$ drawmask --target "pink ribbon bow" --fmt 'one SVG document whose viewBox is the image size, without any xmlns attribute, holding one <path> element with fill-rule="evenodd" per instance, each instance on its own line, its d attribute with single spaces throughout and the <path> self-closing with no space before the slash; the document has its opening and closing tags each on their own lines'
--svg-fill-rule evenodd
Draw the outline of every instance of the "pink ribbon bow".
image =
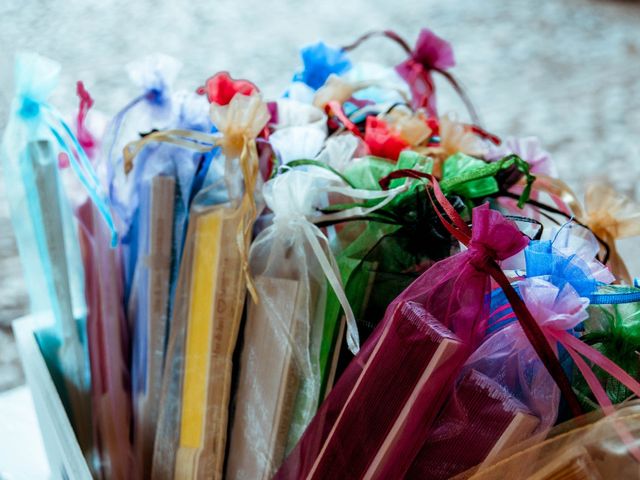
<svg viewBox="0 0 640 480">
<path fill-rule="evenodd" d="M 435 86 L 431 72 L 433 70 L 444 71 L 454 66 L 455 62 L 453 51 L 450 44 L 427 29 L 422 29 L 415 46 L 407 60 L 396 66 L 396 71 L 407 82 L 412 92 L 412 108 L 425 108 L 430 116 L 437 117 Z"/>
</svg>

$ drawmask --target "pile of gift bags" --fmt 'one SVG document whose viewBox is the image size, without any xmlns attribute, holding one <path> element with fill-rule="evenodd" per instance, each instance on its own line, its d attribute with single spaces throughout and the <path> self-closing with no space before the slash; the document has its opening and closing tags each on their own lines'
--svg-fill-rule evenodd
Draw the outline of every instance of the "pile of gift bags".
<svg viewBox="0 0 640 480">
<path fill-rule="evenodd" d="M 81 80 L 77 84 L 78 112 L 65 116 L 47 102 L 60 73 L 58 64 L 36 55 L 19 56 L 16 65 L 16 95 L 2 143 L 2 173 L 34 312 L 41 312 L 37 338 L 89 466 L 96 478 L 361 479 L 530 478 L 620 478 L 640 468 L 640 435 L 636 398 L 640 393 L 640 293 L 616 248 L 616 239 L 640 234 L 640 209 L 604 182 L 586 187 L 584 203 L 556 175 L 552 159 L 535 138 L 500 138 L 483 125 L 452 70 L 455 63 L 451 45 L 425 28 L 413 48 L 393 31 L 372 32 L 339 49 L 320 42 L 302 49 L 302 66 L 279 99 L 267 101 L 254 83 L 219 72 L 187 92 L 173 89 L 180 62 L 159 54 L 127 67 L 140 93 L 110 119 L 100 112 Z M 400 63 L 394 67 L 351 61 L 357 52 L 385 41 L 397 44 Z M 440 113 L 435 87 L 455 90 L 468 110 L 457 115 Z"/>
</svg>

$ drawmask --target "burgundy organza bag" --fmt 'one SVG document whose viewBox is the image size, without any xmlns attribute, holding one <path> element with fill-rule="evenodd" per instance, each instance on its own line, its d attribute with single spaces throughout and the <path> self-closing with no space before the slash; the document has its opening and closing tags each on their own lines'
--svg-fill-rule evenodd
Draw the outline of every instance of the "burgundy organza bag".
<svg viewBox="0 0 640 480">
<path fill-rule="evenodd" d="M 431 424 L 444 402 L 464 362 L 483 338 L 489 306 L 487 300 L 491 285 L 488 263 L 504 260 L 522 250 L 529 241 L 511 221 L 484 205 L 473 210 L 473 233 L 467 250 L 437 263 L 414 282 L 389 306 L 383 320 L 349 366 L 324 403 L 302 438 L 276 475 L 277 479 L 324 478 L 402 478 L 425 441 Z"/>
</svg>

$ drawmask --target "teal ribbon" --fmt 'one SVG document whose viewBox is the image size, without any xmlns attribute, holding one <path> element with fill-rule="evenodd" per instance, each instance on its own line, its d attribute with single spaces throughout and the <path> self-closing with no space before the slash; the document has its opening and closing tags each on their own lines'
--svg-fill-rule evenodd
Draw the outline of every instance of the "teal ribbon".
<svg viewBox="0 0 640 480">
<path fill-rule="evenodd" d="M 94 168 L 70 127 L 53 107 L 43 102 L 35 101 L 28 97 L 24 97 L 19 113 L 24 119 L 28 120 L 39 115 L 41 109 L 45 110 L 57 125 L 45 120 L 47 127 L 54 137 L 62 151 L 66 153 L 75 174 L 88 193 L 90 197 L 106 223 L 111 233 L 111 247 L 114 248 L 118 242 L 118 235 L 106 196 L 101 188 L 99 180 Z M 71 146 L 60 133 L 56 126 L 60 127 L 71 142 Z"/>
</svg>

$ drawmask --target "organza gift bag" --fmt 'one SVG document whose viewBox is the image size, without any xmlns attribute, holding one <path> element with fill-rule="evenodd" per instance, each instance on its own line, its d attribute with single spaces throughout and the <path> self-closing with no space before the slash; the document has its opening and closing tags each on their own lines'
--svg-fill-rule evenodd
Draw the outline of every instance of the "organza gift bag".
<svg viewBox="0 0 640 480">
<path fill-rule="evenodd" d="M 598 306 L 590 308 L 589 317 L 584 323 L 572 325 L 560 322 L 545 322 L 540 325 L 550 344 L 562 346 L 562 360 L 566 370 L 573 373 L 574 379 L 572 385 L 582 409 L 588 410 L 598 406 L 607 414 L 613 414 L 613 401 L 621 401 L 620 393 L 640 395 L 640 385 L 633 375 L 637 373 L 628 351 L 633 344 L 633 318 L 637 312 L 634 302 L 640 298 L 636 290 L 625 287 L 597 283 L 594 277 L 611 282 L 612 276 L 594 257 L 593 249 L 579 248 L 567 257 L 563 252 L 567 253 L 566 242 L 559 241 L 559 249 L 555 249 L 555 242 L 532 242 L 525 252 L 528 279 L 517 287 L 535 282 L 537 288 L 521 291 L 529 308 L 540 316 L 551 316 L 553 309 L 548 307 L 545 298 L 554 297 L 556 292 L 570 291 Z M 513 320 L 513 314 L 498 306 L 500 320 L 491 319 L 491 328 L 507 325 Z M 619 428 L 619 434 L 634 457 L 640 461 L 640 450 L 633 446 L 633 440 L 624 428 Z M 630 317 L 622 319 L 606 315 L 610 309 L 630 312 Z M 570 225 L 556 235 L 556 240 L 571 230 Z"/>
<path fill-rule="evenodd" d="M 121 251 L 120 246 L 111 247 L 111 232 L 101 218 L 99 211 L 85 192 L 75 190 L 71 195 L 79 228 L 79 239 L 85 275 L 85 296 L 88 309 L 87 316 L 87 339 L 91 372 L 91 386 L 94 439 L 99 456 L 96 465 L 95 472 L 104 479 L 129 477 L 136 472 L 131 442 L 131 427 L 130 332 L 124 309 L 124 293 Z M 101 139 L 94 136 L 85 123 L 88 111 L 94 102 L 81 82 L 77 82 L 80 104 L 76 126 L 79 141 L 85 149 L 89 145 L 89 152 L 94 152 Z M 102 164 L 104 157 L 92 160 L 99 174 L 106 172 Z"/>
<path fill-rule="evenodd" d="M 202 265 L 202 273 L 197 274 L 195 270 L 196 257 L 204 258 L 204 244 L 215 241 L 221 221 L 216 217 L 233 209 L 234 204 L 230 204 L 225 182 L 222 176 L 213 167 L 199 195 L 194 198 L 190 213 L 191 219 L 186 234 L 185 243 L 175 295 L 175 304 L 171 320 L 171 334 L 169 338 L 163 375 L 159 415 L 152 462 L 152 478 L 173 478 L 181 433 L 183 390 L 183 377 L 187 360 L 187 347 L 186 342 L 189 318 L 195 314 L 190 312 L 195 308 L 202 309 L 195 302 L 195 295 L 206 297 L 214 294 L 207 292 L 201 286 L 199 292 L 195 291 L 194 283 L 202 283 L 207 275 L 217 278 L 214 272 L 219 263 L 219 246 L 215 250 L 217 256 L 209 260 L 206 265 Z M 214 218 L 210 222 L 214 226 L 206 225 L 205 221 L 207 214 Z M 211 166 L 221 160 L 216 158 Z M 201 414 L 204 407 L 198 407 Z M 232 254 L 236 249 L 229 249 Z M 196 281 L 196 276 L 203 279 Z"/>
<path fill-rule="evenodd" d="M 201 166 L 204 154 L 167 143 L 159 142 L 149 144 L 136 155 L 135 162 L 129 163 L 126 153 L 124 168 L 131 169 L 127 180 L 132 186 L 126 190 L 130 197 L 121 199 L 121 208 L 126 218 L 135 219 L 123 239 L 124 248 L 130 256 L 131 283 L 127 300 L 127 314 L 132 327 L 133 342 L 132 357 L 132 387 L 135 425 L 134 438 L 137 454 L 142 460 L 144 470 L 149 473 L 157 422 L 162 377 L 167 341 L 171 328 L 170 321 L 174 294 L 188 219 L 189 206 L 196 174 Z M 207 133 L 211 127 L 206 111 L 206 101 L 197 95 L 176 95 L 174 101 L 175 118 L 170 125 L 178 129 L 190 129 Z"/>
<path fill-rule="evenodd" d="M 327 122 L 326 114 L 316 107 L 289 99 L 279 99 L 275 104 L 275 112 L 272 116 L 272 126 L 274 131 L 269 136 L 269 143 L 279 159 L 281 164 L 286 164 L 293 160 L 315 158 L 321 150 L 327 137 Z"/>
<path fill-rule="evenodd" d="M 125 300 L 128 301 L 137 259 L 136 242 L 130 238 L 136 236 L 137 215 L 140 198 L 139 185 L 130 179 L 139 177 L 138 168 L 143 169 L 146 162 L 136 162 L 134 172 L 129 172 L 130 165 L 125 165 L 126 161 L 122 150 L 126 145 L 153 131 L 168 128 L 178 122 L 181 100 L 171 88 L 182 65 L 177 59 L 161 54 L 153 54 L 127 65 L 127 72 L 133 84 L 140 89 L 141 93 L 128 102 L 113 118 L 107 128 L 102 145 L 102 154 L 107 158 L 102 163 L 109 189 L 109 195 L 116 218 L 117 226 L 121 237 L 125 282 Z"/>
<path fill-rule="evenodd" d="M 332 390 L 300 441 L 274 478 L 402 478 L 426 439 L 428 430 L 444 401 L 466 358 L 483 337 L 489 305 L 486 300 L 490 285 L 490 277 L 495 275 L 504 284 L 506 279 L 494 270 L 499 268 L 495 262 L 511 256 L 526 246 L 528 239 L 520 233 L 514 224 L 486 206 L 473 209 L 473 238 L 466 237 L 468 228 L 436 187 L 437 198 L 455 225 L 448 225 L 469 244 L 469 249 L 435 264 L 404 291 L 388 308 L 385 317 Z M 542 334 L 537 330 L 536 348 L 542 350 L 546 361 L 551 357 L 548 344 L 538 342 Z M 530 316 L 524 317 L 527 322 L 528 338 L 532 329 Z M 561 369 L 557 361 L 552 368 L 557 376 Z M 566 391 L 568 382 L 563 376 Z"/>
<path fill-rule="evenodd" d="M 584 343 L 593 347 L 622 368 L 626 372 L 636 379 L 640 378 L 640 368 L 637 355 L 640 345 L 640 289 L 619 285 L 604 285 L 599 288 L 597 292 L 591 296 L 590 318 L 585 323 L 581 338 Z M 602 383 L 608 396 L 613 404 L 619 404 L 632 397 L 634 393 L 617 379 L 609 375 L 600 368 L 594 368 L 594 372 Z M 574 383 L 579 396 L 585 405 L 585 409 L 590 410 L 597 407 L 597 402 L 593 397 L 588 385 L 582 378 L 578 377 Z"/>
<path fill-rule="evenodd" d="M 342 183 L 335 175 L 323 169 L 314 168 L 310 171 L 294 170 L 284 172 L 265 184 L 263 194 L 267 205 L 274 214 L 272 225 L 263 230 L 253 242 L 250 253 L 250 265 L 260 303 L 249 302 L 245 328 L 229 453 L 226 472 L 228 478 L 271 478 L 287 453 L 297 442 L 316 411 L 320 398 L 320 348 L 323 334 L 327 289 L 334 289 L 349 319 L 348 343 L 355 352 L 359 346 L 353 317 L 342 288 L 336 263 L 325 235 L 312 222 L 317 215 L 316 209 L 322 207 L 331 188 Z"/>
<path fill-rule="evenodd" d="M 637 206 L 627 197 L 610 186 L 602 183 L 589 185 L 585 194 L 585 212 L 577 217 L 608 245 L 608 259 L 606 263 L 619 280 L 630 285 L 633 283 L 629 272 L 616 247 L 616 240 L 640 235 L 640 214 Z"/>
<path fill-rule="evenodd" d="M 441 225 L 419 181 L 409 182 L 406 191 L 399 194 L 385 206 L 375 211 L 375 216 L 341 225 L 333 242 L 333 248 L 337 253 L 337 259 L 347 296 L 354 312 L 360 337 L 364 343 L 381 319 L 386 308 L 405 288 L 433 263 L 449 255 L 454 247 L 449 234 Z M 411 168 L 426 172 L 430 171 L 430 163 L 427 158 L 409 150 L 400 155 L 397 165 L 374 157 L 366 157 L 354 160 L 345 170 L 343 174 L 350 183 L 358 188 L 375 191 L 381 190 L 378 181 L 397 168 Z M 329 291 L 325 325 L 325 338 L 323 342 L 323 385 L 330 390 L 334 378 L 338 378 L 353 356 L 344 346 L 341 340 L 341 306 L 334 294 Z M 397 180 L 393 187 L 398 188 L 403 180 Z"/>
<path fill-rule="evenodd" d="M 380 321 L 386 308 L 407 286 L 436 261 L 444 259 L 457 249 L 453 238 L 439 220 L 433 204 L 424 192 L 420 175 L 431 173 L 434 161 L 414 151 L 404 150 L 395 164 L 375 157 L 366 157 L 353 160 L 344 170 L 343 175 L 353 186 L 372 190 L 381 189 L 381 183 L 396 188 L 406 180 L 401 177 L 406 171 L 419 178 L 409 181 L 406 191 L 399 194 L 386 205 L 365 218 L 341 227 L 334 241 L 334 246 L 348 297 L 354 311 L 361 337 L 364 342 Z M 461 212 L 484 195 L 497 192 L 498 186 L 495 175 L 505 169 L 516 167 L 528 177 L 527 165 L 518 158 L 511 156 L 489 165 L 477 159 L 461 158 L 460 163 L 469 164 L 463 169 L 449 169 L 440 186 L 450 197 L 456 211 Z M 338 356 L 332 347 L 343 345 L 337 338 L 340 333 L 340 307 L 330 291 L 325 331 L 327 335 L 323 344 L 323 384 L 327 390 L 331 388 L 332 378 L 338 378 L 353 357 L 344 347 Z"/>
<path fill-rule="evenodd" d="M 123 305 L 124 291 L 120 248 L 109 247 L 110 238 L 109 232 L 99 217 L 97 209 L 89 202 L 85 202 L 75 211 L 80 227 L 80 244 L 82 251 L 86 278 L 85 287 L 88 307 L 87 332 L 92 384 L 92 411 L 94 419 L 94 434 L 100 457 L 97 469 L 103 478 L 127 478 L 136 471 L 131 441 L 131 423 L 130 344 L 130 332 Z"/>
<path fill-rule="evenodd" d="M 84 295 L 84 277 L 77 228 L 58 164 L 62 157 L 70 162 L 72 173 L 67 178 L 74 188 L 78 188 L 78 180 L 108 223 L 110 243 L 114 244 L 116 238 L 110 213 L 95 172 L 73 133 L 62 117 L 47 101 L 57 83 L 60 67 L 54 62 L 33 54 L 24 54 L 16 58 L 16 94 L 2 142 L 1 152 L 6 193 L 31 301 L 32 313 L 37 314 L 38 324 L 37 339 L 90 466 L 94 467 L 95 453 L 92 449 L 90 401 L 90 383 L 86 344 L 86 307 Z"/>
<path fill-rule="evenodd" d="M 128 154 L 134 156 L 147 142 L 160 141 L 203 152 L 221 147 L 209 168 L 210 175 L 192 203 L 190 218 L 180 269 L 171 323 L 172 327 L 165 364 L 160 415 L 154 450 L 152 469 L 152 478 L 193 477 L 222 478 L 225 451 L 231 387 L 232 361 L 247 289 L 257 299 L 254 284 L 250 275 L 247 255 L 253 223 L 258 212 L 254 193 L 260 184 L 255 140 L 269 119 L 268 112 L 258 93 L 248 95 L 236 94 L 227 105 L 211 104 L 212 121 L 221 133 L 212 135 L 189 130 L 176 130 L 153 133 L 130 147 Z M 222 179 L 216 164 L 224 166 Z"/>
<path fill-rule="evenodd" d="M 488 337 L 475 351 L 466 362 L 456 385 L 429 433 L 426 441 L 408 473 L 408 478 L 447 479 L 482 462 L 493 463 L 509 448 L 524 440 L 543 439 L 555 422 L 558 414 L 560 391 L 526 337 L 518 322 L 511 324 Z M 532 315 L 545 328 L 544 324 L 554 324 L 565 330 L 570 330 L 587 318 L 588 299 L 581 297 L 567 282 L 561 290 L 538 277 L 519 282 L 518 287 Z"/>
</svg>

